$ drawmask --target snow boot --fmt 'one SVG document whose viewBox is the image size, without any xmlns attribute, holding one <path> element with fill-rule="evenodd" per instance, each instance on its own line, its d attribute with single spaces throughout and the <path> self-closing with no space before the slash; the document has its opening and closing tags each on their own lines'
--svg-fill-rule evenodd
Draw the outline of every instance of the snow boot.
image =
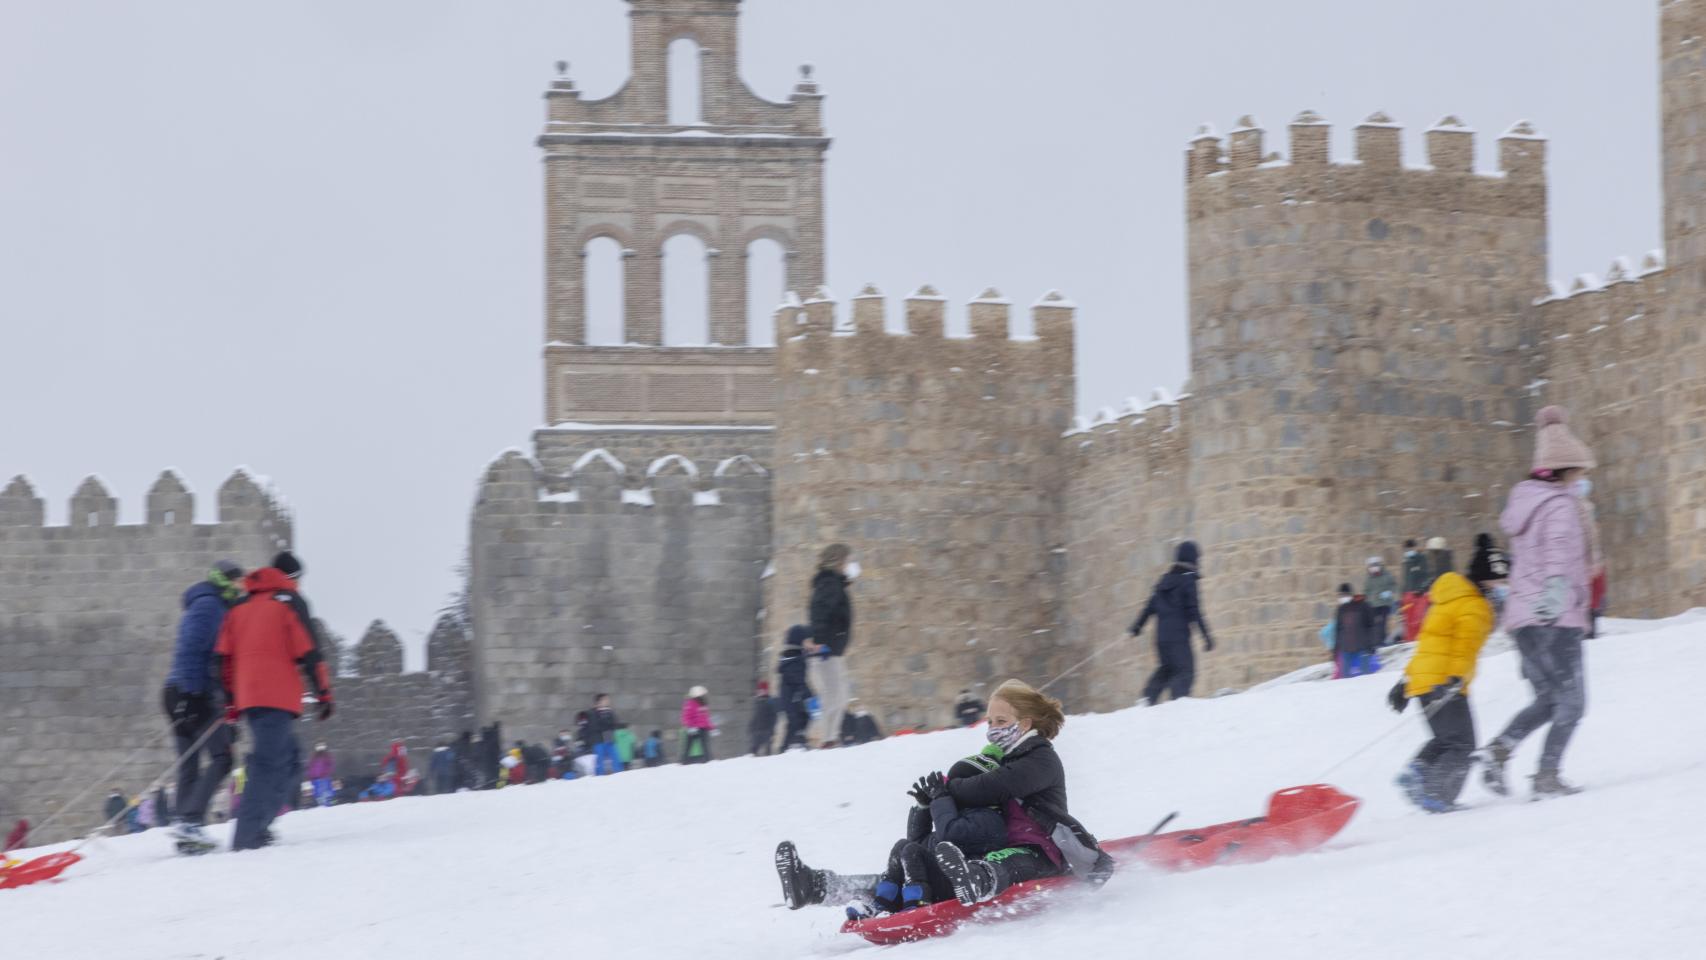
<svg viewBox="0 0 1706 960">
<path fill-rule="evenodd" d="M 821 904 L 824 897 L 824 885 L 821 871 L 812 870 L 800 860 L 794 845 L 787 840 L 779 844 L 775 853 L 775 864 L 782 887 L 785 902 L 790 909 L 796 910 L 808 905 Z"/>
<path fill-rule="evenodd" d="M 845 915 L 849 921 L 858 921 L 868 919 L 877 916 L 880 912 L 876 906 L 871 903 L 861 899 L 855 899 L 847 904 L 845 908 Z"/>
<path fill-rule="evenodd" d="M 1536 800 L 1573 795 L 1581 792 L 1581 788 L 1562 780 L 1557 770 L 1541 770 L 1533 778 L 1532 799 Z"/>
<path fill-rule="evenodd" d="M 1485 749 L 1482 776 L 1483 783 L 1490 792 L 1502 797 L 1509 796 L 1510 791 L 1505 775 L 1505 767 L 1509 760 L 1512 752 L 1510 746 L 1501 739 L 1494 739 Z"/>
<path fill-rule="evenodd" d="M 968 860 L 960 849 L 953 843 L 944 841 L 938 844 L 934 853 L 939 865 L 953 887 L 956 897 L 962 905 L 969 906 L 989 899 L 995 895 L 998 883 L 993 866 L 982 860 Z"/>
<path fill-rule="evenodd" d="M 1429 809 L 1425 803 L 1430 799 L 1424 791 L 1425 769 L 1419 760 L 1413 760 L 1404 769 L 1395 780 L 1395 784 L 1402 790 L 1406 797 L 1412 804 L 1425 810 Z"/>
<path fill-rule="evenodd" d="M 873 901 L 877 909 L 890 913 L 896 912 L 902 908 L 902 887 L 892 881 L 885 880 L 878 883 L 874 891 Z"/>
<path fill-rule="evenodd" d="M 174 824 L 169 833 L 179 854 L 190 856 L 200 855 L 213 851 L 217 846 L 205 833 L 199 825 L 180 821 Z"/>
<path fill-rule="evenodd" d="M 910 883 L 903 886 L 901 892 L 901 910 L 909 910 L 929 905 L 933 902 L 929 885 L 924 883 Z"/>
</svg>

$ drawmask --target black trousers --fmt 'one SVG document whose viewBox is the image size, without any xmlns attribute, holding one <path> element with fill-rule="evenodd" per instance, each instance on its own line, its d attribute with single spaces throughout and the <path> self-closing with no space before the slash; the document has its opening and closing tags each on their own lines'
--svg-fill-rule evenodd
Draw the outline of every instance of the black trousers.
<svg viewBox="0 0 1706 960">
<path fill-rule="evenodd" d="M 796 744 L 803 746 L 807 745 L 805 731 L 809 723 L 809 713 L 806 705 L 810 695 L 802 691 L 797 693 L 784 693 L 786 724 L 784 738 L 781 749 L 785 751 Z"/>
<path fill-rule="evenodd" d="M 1039 878 L 1057 875 L 1062 871 L 1036 847 L 1022 846 L 994 852 L 982 858 L 994 866 L 997 879 L 997 893 L 1015 885 Z"/>
<path fill-rule="evenodd" d="M 188 712 L 186 719 L 173 727 L 175 746 L 180 760 L 174 804 L 177 819 L 196 825 L 205 825 L 206 812 L 212 798 L 233 767 L 232 747 L 233 731 L 223 720 L 222 711 L 214 700 L 208 696 L 177 693 L 173 688 L 167 688 L 166 709 L 171 716 L 173 696 L 185 699 Z M 216 724 L 219 728 L 211 733 L 197 750 L 190 750 Z M 200 763 L 203 756 L 208 760 L 205 767 Z"/>
<path fill-rule="evenodd" d="M 1157 641 L 1156 646 L 1159 663 L 1145 687 L 1143 696 L 1153 703 L 1159 703 L 1163 690 L 1170 690 L 1175 700 L 1189 696 L 1194 680 L 1194 654 L 1188 640 L 1182 641 Z"/>
<path fill-rule="evenodd" d="M 955 898 L 951 883 L 943 873 L 932 852 L 921 842 L 902 839 L 895 844 L 891 851 L 886 869 L 881 878 L 899 886 L 918 885 L 922 887 L 922 901 L 933 903 Z"/>
<path fill-rule="evenodd" d="M 1460 794 L 1471 766 L 1476 740 L 1472 715 L 1466 697 L 1458 694 L 1440 706 L 1426 719 L 1434 735 L 1414 758 L 1423 767 L 1423 787 L 1431 797 L 1445 803 L 1453 803 Z M 1420 698 L 1425 709 L 1438 702 L 1439 695 L 1429 693 Z"/>
</svg>

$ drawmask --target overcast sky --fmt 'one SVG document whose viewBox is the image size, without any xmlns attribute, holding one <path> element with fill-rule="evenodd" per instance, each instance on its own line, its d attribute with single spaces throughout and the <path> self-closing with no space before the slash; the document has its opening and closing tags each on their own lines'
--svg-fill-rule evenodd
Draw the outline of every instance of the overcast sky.
<svg viewBox="0 0 1706 960">
<path fill-rule="evenodd" d="M 309 596 L 334 628 L 354 639 L 373 617 L 388 619 L 409 644 L 412 665 L 461 558 L 476 477 L 503 448 L 525 445 L 541 418 L 541 94 L 560 58 L 589 97 L 612 93 L 627 75 L 627 5 L 621 0 L 296 0 L 268 3 L 221 0 L 8 0 L 0 6 L 0 476 L 30 475 L 57 524 L 80 477 L 98 472 L 121 499 L 121 521 L 140 520 L 143 494 L 162 467 L 178 467 L 210 521 L 218 483 L 239 463 L 268 475 L 296 509 Z M 1351 125 L 1378 109 L 1405 123 L 1408 158 L 1420 162 L 1420 130 L 1449 113 L 1479 129 L 1480 166 L 1491 170 L 1495 136 L 1523 117 L 1551 136 L 1552 272 L 1558 279 L 1660 246 L 1656 10 L 1653 0 L 1615 0 L 1580 16 L 1554 0 L 1221 0 L 1187 3 L 1116 0 L 746 0 L 743 76 L 759 95 L 784 100 L 802 62 L 818 66 L 830 135 L 828 230 L 830 284 L 845 298 L 868 280 L 896 297 L 927 281 L 961 302 L 993 284 L 1023 306 L 1053 287 L 1078 301 L 1079 405 L 1087 412 L 1186 377 L 1181 149 L 1198 124 L 1253 114 L 1275 135 L 1304 107 L 1333 120 L 1335 154 L 1348 155 Z"/>
</svg>

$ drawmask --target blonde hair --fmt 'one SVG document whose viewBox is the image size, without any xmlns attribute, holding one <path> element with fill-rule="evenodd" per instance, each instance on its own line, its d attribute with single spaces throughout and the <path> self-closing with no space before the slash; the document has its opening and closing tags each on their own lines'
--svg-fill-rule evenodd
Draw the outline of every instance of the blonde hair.
<svg viewBox="0 0 1706 960">
<path fill-rule="evenodd" d="M 999 699 L 1012 706 L 1019 719 L 1030 720 L 1033 728 L 1045 739 L 1052 740 L 1058 735 L 1065 722 L 1061 701 L 1040 693 L 1022 680 L 1010 679 L 1003 682 L 991 695 L 991 700 Z"/>
<path fill-rule="evenodd" d="M 818 561 L 819 570 L 832 570 L 836 569 L 851 556 L 852 550 L 846 543 L 834 543 L 825 547 L 820 553 Z"/>
</svg>

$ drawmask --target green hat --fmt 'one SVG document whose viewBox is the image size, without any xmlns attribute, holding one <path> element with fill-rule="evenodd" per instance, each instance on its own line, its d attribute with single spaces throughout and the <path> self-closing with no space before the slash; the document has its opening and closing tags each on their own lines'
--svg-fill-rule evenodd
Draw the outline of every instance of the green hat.
<svg viewBox="0 0 1706 960">
<path fill-rule="evenodd" d="M 950 779 L 968 778 L 995 771 L 1000 767 L 999 753 L 992 756 L 987 749 L 956 762 L 950 769 L 948 773 Z"/>
</svg>

